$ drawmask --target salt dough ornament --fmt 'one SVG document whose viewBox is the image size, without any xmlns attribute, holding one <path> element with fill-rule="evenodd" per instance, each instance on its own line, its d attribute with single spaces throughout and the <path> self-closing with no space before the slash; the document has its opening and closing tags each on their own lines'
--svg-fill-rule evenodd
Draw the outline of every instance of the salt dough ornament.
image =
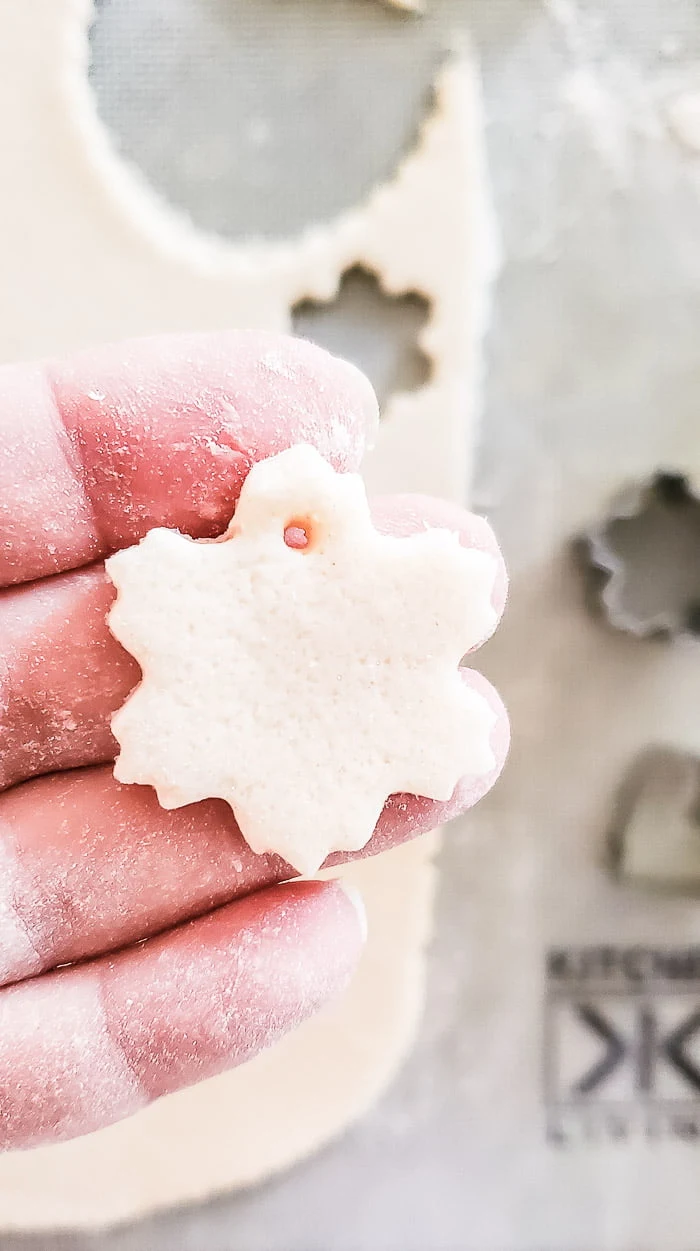
<svg viewBox="0 0 700 1251">
<path fill-rule="evenodd" d="M 462 547 L 456 534 L 435 528 L 403 538 L 381 534 L 373 527 L 363 481 L 358 474 L 337 474 L 313 446 L 299 445 L 255 465 L 246 479 L 233 520 L 222 541 L 201 543 L 161 527 L 106 563 L 119 594 L 108 620 L 114 634 L 142 665 L 143 681 L 113 718 L 112 729 L 122 749 L 114 769 L 118 781 L 154 785 L 163 808 L 174 808 L 215 796 L 230 803 L 247 844 L 257 853 L 276 852 L 301 873 L 315 874 L 331 852 L 358 851 L 369 841 L 388 796 L 403 791 L 446 802 L 462 775 L 481 776 L 496 767 L 489 740 L 495 716 L 486 700 L 462 681 L 458 667 L 464 654 L 483 641 L 497 623 L 491 600 L 497 565 L 492 555 Z"/>
</svg>

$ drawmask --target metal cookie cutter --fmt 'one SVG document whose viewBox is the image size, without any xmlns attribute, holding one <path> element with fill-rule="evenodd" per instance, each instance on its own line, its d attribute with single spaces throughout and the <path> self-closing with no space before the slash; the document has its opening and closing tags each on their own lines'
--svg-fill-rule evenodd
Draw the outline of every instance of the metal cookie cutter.
<svg viewBox="0 0 700 1251">
<path fill-rule="evenodd" d="M 624 779 L 618 798 L 613 826 L 609 834 L 609 854 L 612 868 L 618 876 L 633 885 L 684 894 L 700 894 L 700 758 L 694 754 L 669 747 L 654 746 L 646 749 L 635 761 Z"/>
<path fill-rule="evenodd" d="M 593 611 L 603 614 L 612 626 L 641 638 L 691 636 L 700 636 L 700 500 L 684 475 L 676 472 L 658 472 L 647 481 L 628 487 L 615 498 L 605 519 L 585 533 L 576 541 L 576 550 L 586 576 L 588 603 Z"/>
</svg>

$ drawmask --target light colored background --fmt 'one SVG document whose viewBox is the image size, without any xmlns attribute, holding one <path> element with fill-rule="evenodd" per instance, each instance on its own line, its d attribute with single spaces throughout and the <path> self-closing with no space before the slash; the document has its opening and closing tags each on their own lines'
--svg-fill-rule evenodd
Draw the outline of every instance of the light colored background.
<svg viewBox="0 0 700 1251">
<path fill-rule="evenodd" d="M 94 35 L 94 80 L 102 115 L 152 181 L 203 226 L 228 234 L 284 234 L 353 203 L 391 169 L 413 138 L 436 65 L 459 29 L 471 28 L 482 55 L 489 122 L 487 137 L 505 260 L 490 339 L 483 434 L 474 503 L 491 517 L 514 574 L 510 613 L 481 665 L 500 688 L 513 714 L 515 746 L 509 769 L 493 797 L 450 833 L 442 858 L 441 888 L 424 1027 L 412 1058 L 372 1116 L 319 1157 L 257 1191 L 108 1235 L 3 1240 L 4 1251 L 365 1251 L 601 1251 L 625 1246 L 690 1251 L 700 1243 L 699 1148 L 587 1148 L 561 1159 L 542 1146 L 538 1088 L 542 952 L 550 941 L 700 941 L 700 904 L 673 898 L 660 900 L 622 889 L 607 877 L 602 847 L 613 794 L 628 760 L 651 738 L 700 747 L 700 654 L 618 637 L 587 618 L 566 547 L 574 532 L 598 514 L 618 482 L 657 467 L 700 467 L 700 157 L 684 152 L 665 125 L 665 105 L 687 86 L 700 87 L 700 14 L 695 0 L 581 0 L 432 0 L 430 16 L 419 22 L 384 9 L 374 0 L 104 0 Z M 381 374 L 393 359 L 391 335 L 370 361 L 350 327 L 345 351 Z"/>
</svg>

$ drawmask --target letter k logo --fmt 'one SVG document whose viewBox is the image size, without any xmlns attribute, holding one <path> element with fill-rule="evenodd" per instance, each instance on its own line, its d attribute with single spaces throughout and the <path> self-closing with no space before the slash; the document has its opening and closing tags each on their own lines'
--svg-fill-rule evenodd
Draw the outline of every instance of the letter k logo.
<svg viewBox="0 0 700 1251">
<path fill-rule="evenodd" d="M 700 1070 L 689 1055 L 686 1048 L 700 1030 L 700 1009 L 695 1009 L 678 1025 L 665 1035 L 660 1037 L 656 1015 L 651 1007 L 644 1005 L 638 1009 L 633 1028 L 627 1036 L 595 1006 L 580 1003 L 573 1006 L 577 1020 L 600 1041 L 603 1049 L 599 1059 L 574 1083 L 573 1094 L 585 1097 L 599 1091 L 606 1081 L 626 1063 L 634 1065 L 634 1087 L 643 1095 L 653 1094 L 659 1061 L 667 1063 L 696 1093 L 700 1093 Z"/>
</svg>

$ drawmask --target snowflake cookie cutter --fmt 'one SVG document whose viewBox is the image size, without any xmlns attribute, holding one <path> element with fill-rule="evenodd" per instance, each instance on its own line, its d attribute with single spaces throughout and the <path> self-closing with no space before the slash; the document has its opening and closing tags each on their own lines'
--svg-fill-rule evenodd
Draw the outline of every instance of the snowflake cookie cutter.
<svg viewBox="0 0 700 1251">
<path fill-rule="evenodd" d="M 645 481 L 628 486 L 614 498 L 604 519 L 575 540 L 575 550 L 585 578 L 587 603 L 591 611 L 604 617 L 611 626 L 641 639 L 671 639 L 700 635 L 700 499 L 684 474 L 672 471 L 658 471 Z"/>
</svg>

